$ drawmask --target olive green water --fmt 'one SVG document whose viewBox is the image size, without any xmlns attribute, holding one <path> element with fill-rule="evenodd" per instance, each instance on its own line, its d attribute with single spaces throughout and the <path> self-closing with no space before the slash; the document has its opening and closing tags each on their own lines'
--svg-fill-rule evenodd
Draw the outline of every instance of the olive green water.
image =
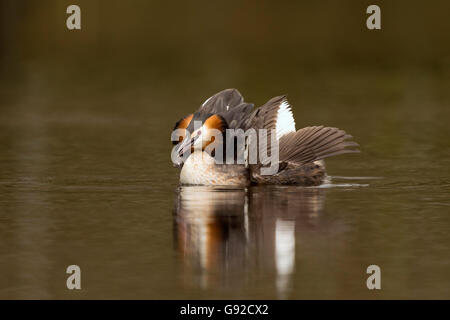
<svg viewBox="0 0 450 320">
<path fill-rule="evenodd" d="M 447 25 L 425 10 L 428 24 L 413 36 L 407 26 L 386 17 L 386 30 L 370 40 L 368 31 L 356 31 L 365 20 L 356 18 L 362 7 L 348 10 L 333 6 L 337 20 L 347 17 L 341 29 L 329 27 L 318 22 L 322 9 L 311 4 L 274 11 L 274 21 L 266 19 L 275 8 L 267 4 L 256 10 L 248 5 L 236 10 L 221 8 L 236 21 L 251 16 L 238 30 L 233 23 L 220 21 L 207 27 L 196 20 L 201 14 L 183 7 L 171 12 L 163 4 L 120 7 L 115 1 L 112 9 L 105 9 L 99 1 L 94 7 L 85 2 L 86 28 L 76 35 L 58 27 L 65 20 L 57 15 L 64 7 L 53 6 L 17 8 L 9 2 L 10 28 L 2 35 L 0 142 L 0 298 L 84 299 L 125 298 L 151 299 L 180 298 L 370 299 L 391 298 L 450 298 L 450 145 L 450 73 Z M 171 166 L 169 137 L 175 121 L 198 107 L 207 97 L 227 87 L 237 87 L 248 101 L 260 105 L 273 96 L 288 93 L 298 127 L 322 124 L 346 129 L 360 143 L 362 153 L 328 159 L 327 166 L 332 182 L 319 188 L 283 187 L 252 187 L 246 190 L 197 187 L 178 188 L 178 171 Z M 73 264 L 81 266 L 81 291 L 66 289 L 66 267 Z M 366 289 L 366 268 L 373 263 L 381 268 L 381 290 Z M 174 14 L 173 24 L 158 32 L 154 29 Z M 217 21 L 209 15 L 216 9 L 200 6 L 209 22 Z M 107 24 L 119 17 L 124 16 L 121 28 Z M 413 6 L 410 13 L 419 14 L 421 7 Z M 316 30 L 315 37 L 309 36 L 308 30 Z M 302 19 L 293 19 L 297 9 Z M 260 31 L 254 24 L 267 28 Z"/>
</svg>

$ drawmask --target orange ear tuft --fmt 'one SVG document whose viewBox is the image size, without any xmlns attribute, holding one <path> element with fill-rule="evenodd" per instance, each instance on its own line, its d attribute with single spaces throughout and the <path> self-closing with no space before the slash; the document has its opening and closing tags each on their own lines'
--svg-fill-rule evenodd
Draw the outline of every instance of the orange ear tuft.
<svg viewBox="0 0 450 320">
<path fill-rule="evenodd" d="M 179 129 L 186 129 L 189 125 L 193 117 L 193 114 L 191 114 L 187 116 L 178 121 L 175 125 L 174 130 Z M 184 140 L 185 135 L 183 134 L 184 135 L 180 136 L 178 142 L 176 141 L 171 142 L 175 145 L 178 143 L 179 143 Z"/>
<path fill-rule="evenodd" d="M 186 129 L 189 125 L 193 117 L 193 114 L 191 114 L 187 116 L 178 121 L 175 125 L 174 131 L 176 129 Z"/>
<path fill-rule="evenodd" d="M 224 119 L 220 116 L 215 114 L 215 115 L 210 116 L 205 122 L 204 125 L 209 129 L 216 129 L 220 131 L 224 131 L 226 128 L 226 123 Z"/>
</svg>

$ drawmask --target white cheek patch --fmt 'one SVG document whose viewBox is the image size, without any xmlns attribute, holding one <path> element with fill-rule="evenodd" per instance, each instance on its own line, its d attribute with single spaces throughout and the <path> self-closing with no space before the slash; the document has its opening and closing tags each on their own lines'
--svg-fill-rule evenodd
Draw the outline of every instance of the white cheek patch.
<svg viewBox="0 0 450 320">
<path fill-rule="evenodd" d="M 198 137 L 194 143 L 193 147 L 197 150 L 201 150 L 203 149 L 203 145 L 205 134 L 207 131 L 208 130 L 206 126 L 204 125 L 200 127 L 201 128 L 197 131 L 193 131 L 197 134 L 194 135 Z"/>
<path fill-rule="evenodd" d="M 284 135 L 291 132 L 295 132 L 296 130 L 295 126 L 295 122 L 291 108 L 287 100 L 283 100 L 278 109 L 277 116 L 276 127 L 277 139 L 279 139 Z"/>
<path fill-rule="evenodd" d="M 194 143 L 193 147 L 194 147 L 195 150 L 202 150 L 203 143 L 201 135 L 200 137 L 198 137 Z"/>
</svg>

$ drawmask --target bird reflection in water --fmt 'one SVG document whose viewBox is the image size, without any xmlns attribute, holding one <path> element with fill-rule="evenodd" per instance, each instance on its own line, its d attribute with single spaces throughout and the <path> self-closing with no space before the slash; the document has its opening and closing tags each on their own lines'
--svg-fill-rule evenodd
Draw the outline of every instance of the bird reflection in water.
<svg viewBox="0 0 450 320">
<path fill-rule="evenodd" d="M 316 188 L 284 187 L 279 186 L 253 187 L 246 189 L 223 189 L 216 187 L 188 186 L 190 187 L 180 187 L 176 201 L 174 231 L 176 247 L 180 254 L 184 271 L 184 279 L 188 284 L 207 288 L 235 289 L 254 281 L 272 281 L 279 298 L 286 298 L 291 288 L 292 277 L 296 270 L 296 236 L 303 231 L 321 229 L 320 218 L 323 208 L 325 190 Z"/>
</svg>

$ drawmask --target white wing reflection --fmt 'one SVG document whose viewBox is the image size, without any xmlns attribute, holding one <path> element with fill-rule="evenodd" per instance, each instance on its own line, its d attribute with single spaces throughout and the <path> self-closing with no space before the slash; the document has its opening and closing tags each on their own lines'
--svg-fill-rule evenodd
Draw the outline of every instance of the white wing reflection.
<svg viewBox="0 0 450 320">
<path fill-rule="evenodd" d="M 292 277 L 296 270 L 296 254 L 300 254 L 296 245 L 299 240 L 298 234 L 306 230 L 321 230 L 320 218 L 323 207 L 325 190 L 294 187 L 252 187 L 247 190 L 239 189 L 225 189 L 206 187 L 181 187 L 179 191 L 175 207 L 175 217 L 174 232 L 178 251 L 181 257 L 186 285 L 210 288 L 219 286 L 226 290 L 237 290 L 243 286 L 251 286 L 251 281 L 265 281 L 267 286 L 275 287 L 279 298 L 287 298 L 293 288 Z"/>
</svg>

